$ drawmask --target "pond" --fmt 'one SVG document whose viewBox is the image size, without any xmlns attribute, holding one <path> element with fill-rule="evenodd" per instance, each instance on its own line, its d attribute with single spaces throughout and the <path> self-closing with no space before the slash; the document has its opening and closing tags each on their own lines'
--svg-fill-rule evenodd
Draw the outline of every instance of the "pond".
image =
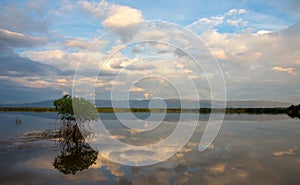
<svg viewBox="0 0 300 185">
<path fill-rule="evenodd" d="M 68 145 L 54 134 L 61 128 L 62 124 L 55 113 L 11 112 L 0 112 L 0 184 L 113 184 L 189 184 L 217 185 L 222 184 L 264 184 L 281 185 L 300 184 L 300 119 L 292 119 L 283 114 L 273 115 L 262 115 L 232 114 L 226 115 L 221 130 L 212 145 L 203 152 L 198 152 L 199 142 L 204 131 L 207 115 L 200 115 L 199 122 L 193 135 L 189 141 L 180 151 L 170 158 L 162 162 L 148 166 L 131 166 L 119 164 L 111 161 L 90 146 L 86 143 L 81 143 L 80 148 Z M 149 132 L 134 132 L 122 125 L 112 113 L 101 113 L 100 116 L 105 126 L 113 136 L 123 142 L 136 145 L 143 145 L 157 142 L 166 137 L 175 129 L 178 121 L 179 113 L 168 113 L 160 126 Z M 147 117 L 146 113 L 136 113 L 136 117 L 143 119 Z M 15 123 L 18 116 L 23 120 L 19 123 Z M 186 119 L 193 116 L 187 114 Z"/>
</svg>

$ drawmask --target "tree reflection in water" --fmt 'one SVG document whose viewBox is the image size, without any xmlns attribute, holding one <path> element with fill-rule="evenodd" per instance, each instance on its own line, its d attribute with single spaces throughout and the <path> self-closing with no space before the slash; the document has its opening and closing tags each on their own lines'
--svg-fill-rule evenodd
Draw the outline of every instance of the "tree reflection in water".
<svg viewBox="0 0 300 185">
<path fill-rule="evenodd" d="M 88 136 L 90 133 L 86 127 L 89 121 L 98 119 L 98 114 L 95 110 L 95 105 L 88 101 L 82 98 L 74 97 L 73 98 L 69 95 L 64 95 L 63 97 L 54 101 L 53 104 L 56 110 L 61 117 L 63 124 L 59 132 L 61 148 L 62 148 L 61 154 L 54 159 L 53 166 L 61 172 L 65 174 L 74 174 L 79 171 L 87 169 L 96 161 L 98 153 L 94 150 L 84 141 L 84 137 Z M 82 128 L 80 133 L 79 126 Z"/>
<path fill-rule="evenodd" d="M 61 153 L 54 159 L 53 166 L 61 172 L 65 174 L 74 174 L 79 171 L 87 169 L 97 161 L 98 152 L 93 149 L 85 142 L 83 137 L 80 132 L 76 123 L 73 127 L 71 122 L 68 122 L 63 124 L 63 125 L 60 129 L 60 137 Z"/>
</svg>

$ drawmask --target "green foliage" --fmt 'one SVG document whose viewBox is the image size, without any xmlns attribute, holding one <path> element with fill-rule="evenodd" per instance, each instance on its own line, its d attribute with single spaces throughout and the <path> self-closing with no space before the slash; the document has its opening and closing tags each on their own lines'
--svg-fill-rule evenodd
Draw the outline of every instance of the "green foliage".
<svg viewBox="0 0 300 185">
<path fill-rule="evenodd" d="M 54 101 L 53 104 L 54 105 L 56 110 L 61 117 L 62 120 L 66 120 L 70 121 L 71 120 L 75 120 L 73 108 L 72 103 L 72 99 L 70 95 L 66 95 L 61 98 Z"/>
<path fill-rule="evenodd" d="M 90 102 L 82 98 L 78 98 L 76 97 L 72 98 L 70 95 L 66 95 L 61 98 L 54 101 L 53 103 L 55 107 L 56 110 L 61 117 L 62 120 L 73 121 L 76 119 L 76 121 L 84 121 L 97 120 L 98 118 L 97 109 L 96 111 L 95 105 L 94 105 Z"/>
<path fill-rule="evenodd" d="M 72 99 L 73 103 L 73 108 L 76 116 L 76 120 L 79 121 L 87 121 L 96 120 L 98 119 L 98 115 L 97 110 L 95 106 L 95 105 L 88 101 L 82 98 L 78 98 L 76 97 Z"/>
</svg>

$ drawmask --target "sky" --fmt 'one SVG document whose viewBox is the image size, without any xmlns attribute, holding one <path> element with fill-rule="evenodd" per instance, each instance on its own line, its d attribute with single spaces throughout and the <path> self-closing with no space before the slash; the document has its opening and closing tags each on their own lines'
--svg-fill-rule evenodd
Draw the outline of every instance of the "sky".
<svg viewBox="0 0 300 185">
<path fill-rule="evenodd" d="M 259 100 L 282 101 L 300 104 L 300 0 L 274 1 L 250 0 L 239 1 L 227 0 L 163 0 L 159 1 L 141 0 L 64 1 L 0 1 L 0 104 L 33 102 L 56 99 L 65 94 L 70 94 L 99 99 L 143 99 L 160 98 L 205 99 L 218 98 L 219 93 L 211 91 L 220 91 L 221 97 L 226 92 L 226 99 L 231 100 Z"/>
</svg>

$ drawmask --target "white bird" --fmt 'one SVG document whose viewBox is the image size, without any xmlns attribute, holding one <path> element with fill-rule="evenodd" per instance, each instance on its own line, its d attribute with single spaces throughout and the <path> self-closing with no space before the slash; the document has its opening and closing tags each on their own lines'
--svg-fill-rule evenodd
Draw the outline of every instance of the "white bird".
<svg viewBox="0 0 300 185">
<path fill-rule="evenodd" d="M 21 117 L 17 117 L 16 119 L 16 123 L 19 124 L 23 121 L 22 120 Z"/>
</svg>

